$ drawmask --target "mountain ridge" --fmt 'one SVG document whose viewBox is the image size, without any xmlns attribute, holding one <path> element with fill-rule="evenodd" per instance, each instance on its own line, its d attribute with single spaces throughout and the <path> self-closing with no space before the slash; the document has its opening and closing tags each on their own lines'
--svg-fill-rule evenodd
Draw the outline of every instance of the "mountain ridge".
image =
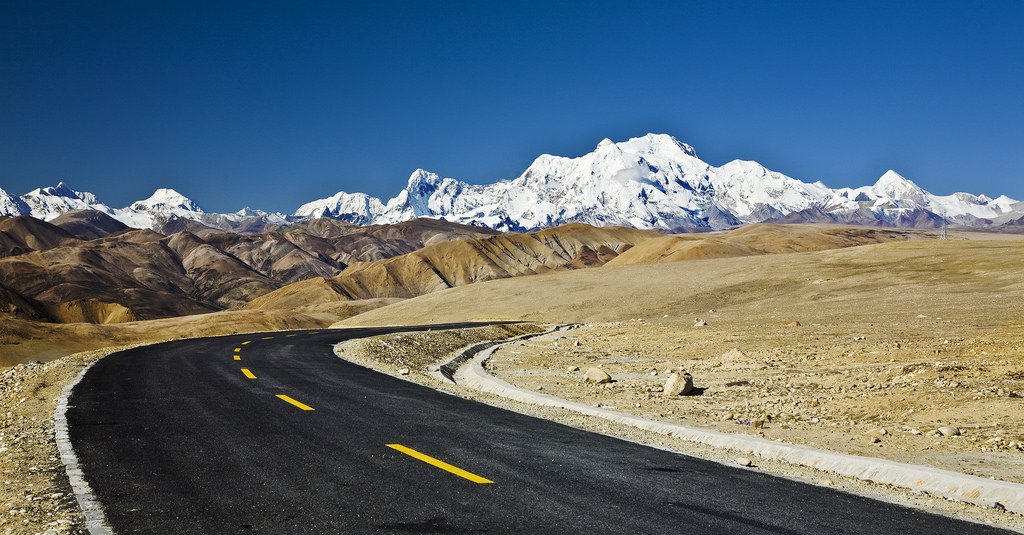
<svg viewBox="0 0 1024 535">
<path fill-rule="evenodd" d="M 161 229 L 182 219 L 215 229 L 245 232 L 261 232 L 296 222 L 329 217 L 358 225 L 391 224 L 418 218 L 431 218 L 504 231 L 531 232 L 572 222 L 673 231 L 685 228 L 725 229 L 758 222 L 814 222 L 906 227 L 936 227 L 944 225 L 992 227 L 1024 218 L 1024 203 L 1003 196 L 992 198 L 960 192 L 945 196 L 934 195 L 891 169 L 869 186 L 833 189 L 820 182 L 804 182 L 768 169 L 756 162 L 735 159 L 717 168 L 699 159 L 694 148 L 667 134 L 649 134 L 618 143 L 603 138 L 593 152 L 574 158 L 542 154 L 517 178 L 478 186 L 417 168 L 410 176 L 405 188 L 387 202 L 363 193 L 343 192 L 306 203 L 289 215 L 245 208 L 233 214 L 207 213 L 195 202 L 170 188 L 159 188 L 151 197 L 119 209 L 102 204 L 93 194 L 75 191 L 62 182 L 55 187 L 39 188 L 17 198 L 0 189 L 0 215 L 28 215 L 48 221 L 70 210 L 89 209 L 100 211 L 133 228 Z"/>
</svg>

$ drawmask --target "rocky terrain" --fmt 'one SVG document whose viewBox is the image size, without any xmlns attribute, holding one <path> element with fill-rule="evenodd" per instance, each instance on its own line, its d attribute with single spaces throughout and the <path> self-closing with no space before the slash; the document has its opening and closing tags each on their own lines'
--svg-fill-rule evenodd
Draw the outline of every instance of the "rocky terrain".
<svg viewBox="0 0 1024 535">
<path fill-rule="evenodd" d="M 924 493 L 878 484 L 773 459 L 745 458 L 736 452 L 687 441 L 563 409 L 526 404 L 454 384 L 438 376 L 437 367 L 465 347 L 482 341 L 504 339 L 514 334 L 537 332 L 540 326 L 513 326 L 397 334 L 347 342 L 335 349 L 340 357 L 378 370 L 474 400 L 593 431 L 645 443 L 728 464 L 740 464 L 769 473 L 887 501 L 892 501 L 1011 529 L 1024 530 L 1024 517 L 992 507 L 975 505 L 940 498 Z M 657 347 L 656 330 L 641 319 L 619 323 L 576 327 L 567 333 L 550 334 L 504 346 L 487 362 L 490 372 L 517 386 L 604 408 L 692 426 L 716 427 L 716 421 L 702 421 L 698 406 L 704 397 L 728 399 L 717 387 L 704 387 L 698 372 L 695 390 L 688 395 L 665 394 L 671 373 L 652 374 L 646 364 L 656 363 L 677 373 L 676 362 L 630 357 L 637 346 Z M 807 428 L 735 415 L 718 429 L 727 432 L 755 433 L 799 444 L 844 451 L 864 446 L 862 455 L 879 456 L 877 450 L 887 447 L 902 451 L 904 462 L 931 465 L 931 455 L 943 452 L 917 448 L 900 439 L 906 430 L 882 433 L 879 427 L 861 437 L 850 435 L 859 443 L 852 447 L 830 448 L 828 435 L 840 436 L 835 429 L 817 434 Z M 587 376 L 601 377 L 593 370 L 606 370 L 620 375 L 606 383 L 586 380 Z M 766 405 L 745 411 L 757 414 L 756 418 L 769 417 L 773 407 Z M 989 468 L 993 470 L 1019 470 L 1018 463 L 1002 461 Z M 633 345 L 614 343 L 615 338 L 638 334 L 643 332 Z M 741 366 L 759 367 L 759 361 L 729 356 Z M 583 349 L 586 338 L 604 350 Z M 958 445 L 947 445 L 946 457 L 952 457 Z M 783 439 L 773 431 L 781 428 L 791 430 Z M 758 399 L 747 391 L 738 397 Z M 984 466 L 986 460 L 978 456 L 975 461 Z M 948 438 L 947 443 L 955 443 L 958 438 Z"/>
<path fill-rule="evenodd" d="M 742 433 L 843 452 L 939 467 L 985 477 L 1024 483 L 1024 428 L 1017 417 L 1024 399 L 1024 348 L 1020 341 L 1024 310 L 1015 305 L 1024 297 L 1024 238 L 1011 235 L 952 233 L 943 241 L 937 232 L 866 228 L 756 225 L 725 233 L 668 236 L 629 229 L 599 229 L 573 224 L 541 233 L 482 237 L 452 243 L 444 233 L 422 251 L 350 265 L 351 274 L 307 279 L 249 301 L 247 307 L 199 315 L 120 323 L 52 323 L 53 305 L 0 287 L 8 312 L 0 326 L 0 368 L 108 346 L 224 333 L 357 325 L 389 325 L 498 320 L 581 324 L 568 333 L 518 343 L 498 351 L 487 365 L 495 375 L 521 387 L 649 418 Z M 13 533 L 68 532 L 78 528 L 71 516 L 45 517 L 34 512 L 69 506 L 58 476 L 48 466 L 49 400 L 91 356 L 78 356 L 7 370 L 0 382 L 4 403 L 0 461 L 12 490 L 3 496 L 3 527 Z M 429 372 L 456 348 L 486 338 L 505 338 L 539 328 L 520 324 L 476 332 L 424 333 L 360 342 L 343 355 L 401 376 L 440 386 Z M 146 246 L 157 233 L 109 228 L 86 240 L 81 226 L 33 242 L 30 233 L 4 232 L 10 246 L 33 249 L 1 260 L 32 258 L 81 243 L 132 250 L 133 244 L 105 241 L 124 235 Z M 1018 517 L 919 496 L 895 495 L 827 474 L 789 474 L 792 468 L 754 459 L 757 467 L 865 493 L 874 493 L 971 518 L 1024 528 Z M 517 407 L 523 411 L 587 428 L 733 462 L 735 455 L 670 442 L 616 425 L 540 409 Z M 376 230 L 414 243 L 430 240 L 433 230 Z M 673 395 L 670 377 L 687 373 L 695 388 L 686 395 Z M 188 239 L 223 252 L 215 231 Z M 514 404 L 450 387 L 457 393 L 514 408 Z M 586 380 L 598 370 L 609 375 L 606 383 Z M 81 306 L 98 317 L 112 311 Z"/>
<path fill-rule="evenodd" d="M 0 312 L 15 317 L 63 322 L 110 323 L 205 313 L 235 307 L 291 283 L 317 277 L 333 277 L 349 266 L 401 255 L 444 241 L 494 235 L 495 231 L 432 220 L 417 220 L 389 226 L 361 227 L 331 219 L 312 220 L 261 234 L 239 234 L 210 229 L 181 230 L 166 235 L 149 230 L 130 229 L 104 213 L 93 211 L 72 211 L 48 222 L 25 216 L 0 219 Z"/>
</svg>

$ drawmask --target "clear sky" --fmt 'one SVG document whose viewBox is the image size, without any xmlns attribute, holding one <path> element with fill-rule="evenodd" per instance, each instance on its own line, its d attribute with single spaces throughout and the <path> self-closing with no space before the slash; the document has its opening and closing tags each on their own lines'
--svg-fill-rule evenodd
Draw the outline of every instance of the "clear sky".
<svg viewBox="0 0 1024 535">
<path fill-rule="evenodd" d="M 15 195 L 62 181 L 117 208 L 147 197 L 158 187 L 173 187 L 210 211 L 231 212 L 246 206 L 291 214 L 300 204 L 344 190 L 391 198 L 417 167 L 476 184 L 515 178 L 541 153 L 575 157 L 591 151 L 603 137 L 619 141 L 653 132 L 668 133 L 694 146 L 702 160 L 717 166 L 734 159 L 756 160 L 771 169 L 805 181 L 821 180 L 830 187 L 869 185 L 891 167 L 936 195 L 963 191 L 1024 200 L 1024 1 L 946 2 L 706 2 L 334 1 L 228 2 L 76 0 L 67 2 L 0 0 L 0 187 Z"/>
</svg>

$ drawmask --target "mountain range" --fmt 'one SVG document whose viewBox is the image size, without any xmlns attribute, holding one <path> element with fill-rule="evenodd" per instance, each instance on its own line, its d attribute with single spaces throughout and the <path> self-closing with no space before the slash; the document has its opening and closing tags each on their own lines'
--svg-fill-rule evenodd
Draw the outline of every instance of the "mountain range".
<svg viewBox="0 0 1024 535">
<path fill-rule="evenodd" d="M 0 215 L 28 215 L 48 222 L 69 211 L 87 209 L 104 213 L 130 227 L 166 233 L 187 230 L 198 233 L 205 229 L 260 233 L 293 223 L 328 217 L 359 225 L 390 224 L 420 218 L 430 218 L 504 231 L 534 231 L 576 221 L 598 226 L 621 226 L 672 231 L 683 229 L 723 229 L 756 222 L 807 222 L 931 228 L 947 225 L 979 227 L 1024 223 L 1024 203 L 1002 196 L 994 199 L 962 192 L 946 196 L 933 195 L 891 169 L 870 186 L 832 189 L 819 182 L 807 183 L 767 169 L 756 162 L 735 160 L 717 168 L 700 160 L 692 147 L 666 134 L 650 134 L 618 143 L 604 138 L 591 153 L 575 158 L 540 155 L 519 178 L 476 186 L 419 169 L 412 173 L 405 189 L 386 202 L 363 193 L 340 193 L 304 204 L 291 214 L 270 213 L 247 208 L 231 214 L 206 213 L 198 204 L 172 189 L 159 189 L 149 198 L 122 208 L 110 208 L 90 193 L 74 191 L 63 183 L 15 197 L 0 189 Z"/>
</svg>

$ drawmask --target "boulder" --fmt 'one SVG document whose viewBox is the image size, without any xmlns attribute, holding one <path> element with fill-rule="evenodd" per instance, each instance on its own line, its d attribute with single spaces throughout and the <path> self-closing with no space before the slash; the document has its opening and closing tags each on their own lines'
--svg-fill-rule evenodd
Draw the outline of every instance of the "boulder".
<svg viewBox="0 0 1024 535">
<path fill-rule="evenodd" d="M 686 372 L 680 373 L 672 373 L 666 381 L 663 392 L 666 397 L 674 397 L 689 394 L 694 388 L 692 376 Z"/>
<path fill-rule="evenodd" d="M 594 367 L 590 367 L 585 374 L 585 379 L 587 382 L 601 384 L 611 383 L 612 379 L 610 375 L 602 369 Z"/>
</svg>

